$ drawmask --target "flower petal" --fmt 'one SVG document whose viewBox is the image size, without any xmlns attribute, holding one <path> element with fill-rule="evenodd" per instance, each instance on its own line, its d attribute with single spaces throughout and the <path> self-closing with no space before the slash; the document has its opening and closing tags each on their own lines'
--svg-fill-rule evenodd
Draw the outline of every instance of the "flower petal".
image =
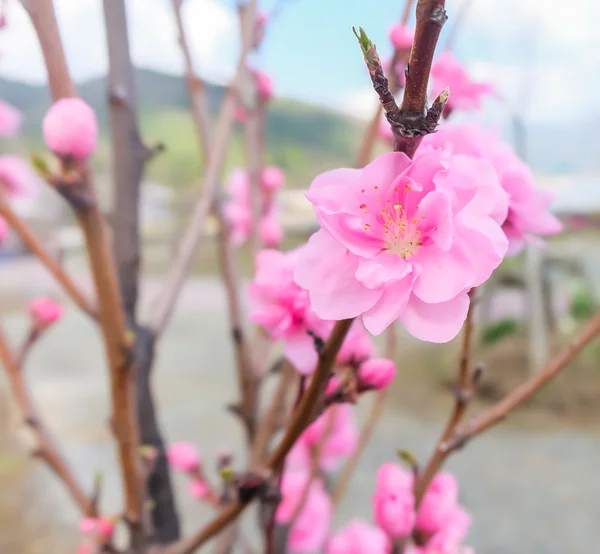
<svg viewBox="0 0 600 554">
<path fill-rule="evenodd" d="M 392 284 L 385 289 L 380 299 L 371 309 L 364 313 L 362 319 L 367 330 L 372 334 L 377 335 L 381 333 L 401 315 L 409 299 L 415 277 L 418 273 L 413 273 L 408 275 L 400 281 Z"/>
</svg>

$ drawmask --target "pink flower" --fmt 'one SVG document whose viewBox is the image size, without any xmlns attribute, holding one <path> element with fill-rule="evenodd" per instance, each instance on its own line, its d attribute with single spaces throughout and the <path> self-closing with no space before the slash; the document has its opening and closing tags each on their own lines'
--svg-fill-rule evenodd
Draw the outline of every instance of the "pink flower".
<svg viewBox="0 0 600 554">
<path fill-rule="evenodd" d="M 0 100 L 0 136 L 14 136 L 19 132 L 22 122 L 23 117 L 21 112 L 7 103 Z"/>
<path fill-rule="evenodd" d="M 381 465 L 377 473 L 375 494 L 373 498 L 374 510 L 374 518 L 378 526 L 391 538 L 403 538 L 409 536 L 413 529 L 415 521 L 413 488 L 414 480 L 413 474 L 406 471 L 398 465 L 390 463 Z"/>
<path fill-rule="evenodd" d="M 299 440 L 312 448 L 321 448 L 321 456 L 319 462 L 322 469 L 329 472 L 333 471 L 339 467 L 343 460 L 352 454 L 356 448 L 358 441 L 358 433 L 352 405 L 348 404 L 338 404 L 329 408 L 303 432 Z"/>
<path fill-rule="evenodd" d="M 471 517 L 461 506 L 455 505 L 442 526 L 430 539 L 427 544 L 429 548 L 435 550 L 436 548 L 440 550 L 452 548 L 456 548 L 466 537 L 471 523 Z"/>
<path fill-rule="evenodd" d="M 446 109 L 452 110 L 457 109 L 470 110 L 479 109 L 482 97 L 490 94 L 494 91 L 494 87 L 489 83 L 477 83 L 472 81 L 466 69 L 455 57 L 450 51 L 445 51 L 434 60 L 431 71 L 431 76 L 436 97 L 441 93 L 444 88 L 449 87 L 450 94 Z"/>
<path fill-rule="evenodd" d="M 257 92 L 263 101 L 269 101 L 273 96 L 273 86 L 271 77 L 264 73 L 259 71 L 255 71 L 255 76 Z"/>
<path fill-rule="evenodd" d="M 40 180 L 28 165 L 19 157 L 12 155 L 2 155 L 0 158 L 0 193 L 4 193 L 10 196 L 25 196 L 34 194 L 40 188 Z"/>
<path fill-rule="evenodd" d="M 285 464 L 285 470 L 289 472 L 300 471 L 310 471 L 311 463 L 311 455 L 309 446 L 305 441 L 298 440 L 294 445 L 286 457 Z"/>
<path fill-rule="evenodd" d="M 8 233 L 9 229 L 8 230 L 8 225 L 4 219 L 0 218 L 0 246 L 6 237 Z"/>
<path fill-rule="evenodd" d="M 317 361 L 317 355 L 312 337 L 306 332 L 310 330 L 325 338 L 331 329 L 331 323 L 323 321 L 316 317 L 309 305 L 308 293 L 295 284 L 293 278 L 298 258 L 298 250 L 292 250 L 285 253 L 274 250 L 262 250 L 256 257 L 256 272 L 253 282 L 249 285 L 250 320 L 262 326 L 269 334 L 273 340 L 283 340 L 285 344 L 284 353 L 301 374 L 308 374 L 312 372 Z"/>
<path fill-rule="evenodd" d="M 79 525 L 79 529 L 80 533 L 85 534 L 89 534 L 95 532 L 97 529 L 97 519 L 90 517 L 85 517 L 80 520 Z"/>
<path fill-rule="evenodd" d="M 321 229 L 301 248 L 295 276 L 296 284 L 309 291 L 311 307 L 320 319 L 338 320 L 360 316 L 368 332 L 378 335 L 397 319 L 401 320 L 408 332 L 420 339 L 435 342 L 448 342 L 458 333 L 466 316 L 469 304 L 468 291 L 488 279 L 506 253 L 507 239 L 493 215 L 507 210 L 507 195 L 499 186 L 492 165 L 466 156 L 452 156 L 435 149 L 411 160 L 405 154 L 397 152 L 382 155 L 362 169 L 339 169 L 322 174 L 314 180 L 307 196 L 314 206 Z"/>
<path fill-rule="evenodd" d="M 327 546 L 327 554 L 388 554 L 391 550 L 391 544 L 389 539 L 382 530 L 361 520 L 355 519 L 350 522 L 342 529 L 330 537 Z"/>
<path fill-rule="evenodd" d="M 200 464 L 200 456 L 195 446 L 189 442 L 178 442 L 170 445 L 166 452 L 167 459 L 170 465 L 175 469 L 184 472 L 190 472 L 196 470 Z"/>
<path fill-rule="evenodd" d="M 411 48 L 414 37 L 414 30 L 405 25 L 401 24 L 395 24 L 390 30 L 390 39 L 393 45 L 396 50 L 402 50 Z"/>
<path fill-rule="evenodd" d="M 306 501 L 288 535 L 288 548 L 293 552 L 304 553 L 318 551 L 322 548 L 326 540 L 332 516 L 331 502 L 320 479 L 315 479 L 310 484 Z M 307 472 L 284 472 L 281 485 L 282 500 L 277 509 L 274 519 L 281 524 L 286 524 L 290 523 L 303 496 L 304 490 L 307 485 L 308 476 Z"/>
<path fill-rule="evenodd" d="M 382 389 L 388 386 L 393 380 L 396 374 L 396 366 L 393 360 L 381 358 L 372 358 L 363 362 L 359 368 L 359 378 L 362 384 L 377 389 Z"/>
<path fill-rule="evenodd" d="M 207 497 L 209 490 L 207 483 L 203 480 L 196 479 L 192 479 L 189 484 L 188 490 L 190 495 L 197 500 L 201 500 Z"/>
<path fill-rule="evenodd" d="M 436 133 L 426 136 L 419 151 L 424 151 L 428 148 L 441 148 L 453 154 L 462 154 L 489 161 L 496 171 L 500 184 L 508 196 L 508 213 L 504 220 L 499 213 L 495 220 L 501 223 L 509 241 L 508 254 L 514 254 L 520 251 L 526 242 L 537 242 L 537 235 L 549 235 L 559 233 L 562 229 L 561 222 L 548 210 L 555 196 L 551 193 L 536 188 L 533 176 L 530 170 L 518 157 L 510 145 L 502 141 L 496 132 L 486 130 L 474 124 L 466 124 L 460 125 L 444 124 Z"/>
<path fill-rule="evenodd" d="M 45 141 L 49 149 L 59 156 L 72 158 L 79 160 L 87 158 L 94 150 L 96 146 L 98 131 L 95 113 L 81 98 L 63 98 L 54 103 L 43 120 L 43 132 Z"/>
<path fill-rule="evenodd" d="M 28 307 L 28 311 L 35 325 L 42 327 L 46 327 L 60 320 L 63 314 L 63 307 L 56 301 L 50 298 L 39 298 L 29 302 Z"/>
<path fill-rule="evenodd" d="M 433 534 L 437 532 L 447 523 L 449 519 L 454 513 L 457 506 L 458 496 L 458 485 L 453 475 L 447 472 L 440 472 L 433 479 L 424 496 L 417 515 L 416 525 L 419 530 L 429 534 Z"/>
<path fill-rule="evenodd" d="M 284 231 L 280 222 L 276 208 L 273 204 L 266 214 L 265 214 L 259 222 L 258 232 L 261 240 L 267 248 L 277 248 L 281 243 L 284 237 Z"/>
<path fill-rule="evenodd" d="M 262 169 L 261 176 L 261 185 L 264 191 L 269 192 L 273 192 L 280 189 L 285 185 L 285 175 L 281 168 L 274 166 L 267 166 Z"/>
<path fill-rule="evenodd" d="M 239 123 L 243 123 L 247 120 L 248 116 L 247 112 L 244 106 L 238 106 L 235 111 L 234 117 L 235 121 Z"/>
<path fill-rule="evenodd" d="M 336 357 L 336 364 L 341 365 L 357 365 L 373 355 L 374 350 L 371 336 L 365 330 L 363 325 L 358 320 L 353 324 Z"/>
<path fill-rule="evenodd" d="M 110 518 L 106 517 L 100 517 L 97 522 L 97 530 L 100 535 L 105 538 L 109 538 L 113 534 L 115 526 L 114 522 Z"/>
</svg>

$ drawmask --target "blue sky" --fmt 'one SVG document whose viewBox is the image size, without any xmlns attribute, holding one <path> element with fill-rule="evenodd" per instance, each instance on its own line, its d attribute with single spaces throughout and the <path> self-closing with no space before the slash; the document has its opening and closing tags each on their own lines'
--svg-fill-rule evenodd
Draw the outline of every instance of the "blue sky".
<svg viewBox="0 0 600 554">
<path fill-rule="evenodd" d="M 527 118 L 537 121 L 568 120 L 600 117 L 596 96 L 600 83 L 600 34 L 595 30 L 600 17 L 600 4 L 595 0 L 472 0 L 472 6 L 461 27 L 454 50 L 478 78 L 493 81 L 507 102 L 494 102 L 485 117 L 503 118 L 510 107 L 519 101 Z M 387 36 L 389 26 L 400 18 L 404 2 L 400 0 L 263 0 L 260 4 L 263 11 L 270 11 L 277 1 L 282 3 L 281 11 L 269 26 L 265 44 L 256 62 L 274 77 L 276 91 L 282 96 L 293 97 L 328 105 L 360 117 L 368 116 L 375 101 L 351 27 L 358 24 L 365 28 L 384 56 L 391 52 Z M 209 79 L 225 82 L 233 70 L 239 46 L 235 0 L 184 0 L 185 19 L 198 70 Z M 183 67 L 176 40 L 170 0 L 127 0 L 133 58 L 138 65 L 180 74 Z M 70 67 L 76 81 L 97 76 L 107 71 L 101 0 L 55 0 Z M 9 0 L 8 29 L 0 35 L 0 76 L 43 83 L 44 70 L 36 39 L 18 0 Z M 446 7 L 450 18 L 443 31 L 441 45 L 445 45 L 445 35 L 450 31 L 462 0 L 447 0 Z"/>
</svg>

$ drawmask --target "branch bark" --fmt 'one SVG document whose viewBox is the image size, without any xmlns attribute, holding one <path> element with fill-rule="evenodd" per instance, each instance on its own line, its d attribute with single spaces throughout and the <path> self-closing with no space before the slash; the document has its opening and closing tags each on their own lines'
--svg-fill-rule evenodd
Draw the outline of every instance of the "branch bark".
<svg viewBox="0 0 600 554">
<path fill-rule="evenodd" d="M 0 361 L 4 366 L 14 398 L 24 420 L 35 434 L 38 442 L 35 455 L 46 463 L 49 467 L 64 484 L 82 513 L 86 515 L 94 515 L 92 502 L 76 479 L 74 473 L 62 455 L 38 413 L 35 405 L 23 378 L 23 368 L 19 364 L 11 349 L 2 329 L 0 327 Z"/>
<path fill-rule="evenodd" d="M 46 268 L 69 296 L 81 309 L 93 318 L 97 318 L 96 309 L 92 303 L 80 289 L 78 285 L 74 282 L 59 263 L 46 249 L 42 243 L 25 222 L 14 212 L 7 199 L 0 193 L 0 216 L 2 216 L 23 242 Z"/>
<path fill-rule="evenodd" d="M 104 16 L 107 39 L 109 66 L 108 104 L 111 136 L 114 190 L 113 243 L 123 305 L 129 328 L 135 331 L 135 344 L 133 349 L 136 408 L 141 444 L 150 445 L 156 449 L 158 457 L 147 480 L 147 492 L 152 501 L 151 515 L 153 532 L 152 538 L 162 544 L 178 540 L 180 530 L 161 431 L 157 419 L 151 388 L 151 373 L 154 360 L 154 337 L 149 331 L 137 324 L 136 311 L 140 273 L 141 249 L 139 231 L 139 217 L 141 182 L 145 167 L 153 152 L 142 143 L 139 132 L 134 68 L 130 56 L 125 3 L 112 0 L 104 0 Z"/>
</svg>

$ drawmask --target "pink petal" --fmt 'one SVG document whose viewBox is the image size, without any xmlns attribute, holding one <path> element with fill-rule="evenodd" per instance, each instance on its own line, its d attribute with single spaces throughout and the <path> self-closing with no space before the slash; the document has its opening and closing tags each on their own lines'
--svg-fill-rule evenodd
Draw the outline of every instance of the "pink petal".
<svg viewBox="0 0 600 554">
<path fill-rule="evenodd" d="M 360 259 L 358 265 L 355 275 L 357 280 L 364 286 L 369 289 L 376 289 L 380 288 L 390 281 L 401 280 L 412 271 L 412 267 L 400 256 L 385 250 L 373 259 Z"/>
<path fill-rule="evenodd" d="M 378 302 L 369 310 L 363 314 L 363 322 L 367 330 L 372 334 L 377 335 L 384 331 L 387 327 L 397 319 L 405 308 L 409 299 L 416 273 L 412 273 L 400 281 L 392 284 L 386 288 Z"/>
<path fill-rule="evenodd" d="M 284 353 L 288 360 L 292 363 L 299 373 L 306 375 L 312 373 L 316 365 L 318 358 L 313 339 L 306 331 L 300 331 L 290 336 L 285 340 Z"/>
<path fill-rule="evenodd" d="M 427 194 L 421 201 L 418 208 L 418 214 L 426 219 L 421 225 L 422 233 L 429 232 L 429 237 L 436 246 L 443 250 L 448 250 L 452 243 L 453 233 L 452 210 L 450 197 L 444 192 L 435 191 Z"/>
</svg>

